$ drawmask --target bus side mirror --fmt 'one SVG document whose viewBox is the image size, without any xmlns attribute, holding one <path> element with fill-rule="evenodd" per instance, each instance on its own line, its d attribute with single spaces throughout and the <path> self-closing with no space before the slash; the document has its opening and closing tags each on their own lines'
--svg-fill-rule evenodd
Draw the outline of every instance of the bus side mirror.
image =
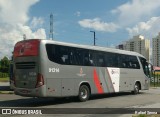
<svg viewBox="0 0 160 117">
<path fill-rule="evenodd" d="M 151 72 L 154 72 L 153 66 L 154 65 L 150 64 L 150 68 Z"/>
<path fill-rule="evenodd" d="M 152 64 L 151 69 L 153 71 L 154 71 L 153 66 Z"/>
</svg>

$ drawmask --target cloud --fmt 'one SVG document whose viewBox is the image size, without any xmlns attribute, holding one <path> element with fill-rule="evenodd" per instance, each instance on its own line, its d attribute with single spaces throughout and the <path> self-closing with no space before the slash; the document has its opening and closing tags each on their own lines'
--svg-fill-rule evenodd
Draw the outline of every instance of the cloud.
<svg viewBox="0 0 160 117">
<path fill-rule="evenodd" d="M 28 15 L 27 14 L 29 10 L 30 6 L 31 6 L 38 2 L 40 0 L 13 0 L 15 1 L 9 0 L 0 0 L 0 14 L 1 22 L 8 23 L 20 23 L 25 24 L 29 19 Z"/>
<path fill-rule="evenodd" d="M 80 17 L 81 13 L 82 12 L 77 11 L 74 15 L 77 15 L 75 16 Z"/>
<path fill-rule="evenodd" d="M 120 22 L 121 24 L 122 25 L 128 25 L 133 24 L 140 21 L 144 20 L 145 18 L 149 18 L 155 14 L 157 10 L 158 12 L 160 8 L 160 0 L 131 0 L 131 1 L 126 3 L 122 5 L 117 7 L 117 8 L 112 10 L 111 13 L 114 14 L 118 15 L 119 24 Z"/>
<path fill-rule="evenodd" d="M 21 34 L 25 34 L 27 39 L 33 39 L 36 38 L 34 39 L 38 38 L 42 39 L 46 39 L 45 30 L 43 28 L 37 29 L 34 33 L 29 26 L 24 26 L 20 24 L 18 25 L 17 26 L 17 30 L 21 35 L 19 36 L 24 36 Z"/>
<path fill-rule="evenodd" d="M 36 26 L 43 23 L 43 19 L 34 17 L 31 23 L 37 30 L 33 31 L 32 32 L 32 27 L 30 27 L 27 25 L 30 18 L 28 14 L 30 7 L 40 1 L 38 0 L 0 0 L 0 39 L 0 58 L 4 57 L 2 56 L 6 56 L 10 57 L 13 50 L 14 44 L 18 41 L 22 40 L 23 38 L 23 34 L 26 34 L 27 39 L 32 38 L 40 38 L 45 39 L 46 37 L 45 30 L 42 28 L 37 29 Z"/>
<path fill-rule="evenodd" d="M 131 28 L 126 28 L 127 32 L 128 31 L 130 36 L 133 36 L 139 34 L 145 35 L 145 37 L 150 38 L 150 39 L 156 36 L 160 30 L 160 24 L 159 26 L 160 18 L 160 17 L 152 17 L 152 18 L 145 22 L 139 22 L 138 24 Z"/>
<path fill-rule="evenodd" d="M 97 31 L 108 32 L 115 32 L 119 27 L 119 26 L 111 22 L 111 23 L 102 22 L 100 18 L 95 18 L 93 19 L 84 19 L 78 22 L 80 25 L 81 26 L 85 28 L 88 28 L 93 29 Z"/>
<path fill-rule="evenodd" d="M 44 23 L 44 19 L 40 17 L 36 18 L 38 17 L 33 17 L 32 21 L 31 22 L 31 27 L 34 28 L 41 27 Z"/>
</svg>

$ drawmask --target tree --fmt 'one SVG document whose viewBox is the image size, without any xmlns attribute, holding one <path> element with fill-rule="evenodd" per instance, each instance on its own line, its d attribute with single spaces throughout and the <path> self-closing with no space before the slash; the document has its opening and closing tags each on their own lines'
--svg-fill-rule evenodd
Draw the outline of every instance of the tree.
<svg viewBox="0 0 160 117">
<path fill-rule="evenodd" d="M 0 64 L 0 72 L 7 73 L 9 72 L 9 69 L 10 61 L 5 55 L 3 59 L 1 59 Z"/>
</svg>

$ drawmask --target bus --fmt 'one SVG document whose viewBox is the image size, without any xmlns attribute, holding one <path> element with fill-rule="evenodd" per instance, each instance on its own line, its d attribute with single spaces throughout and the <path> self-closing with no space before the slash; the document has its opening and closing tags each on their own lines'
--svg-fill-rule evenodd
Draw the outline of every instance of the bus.
<svg viewBox="0 0 160 117">
<path fill-rule="evenodd" d="M 62 97 L 77 96 L 80 101 L 87 101 L 91 95 L 98 94 L 114 93 L 128 91 L 138 95 L 139 90 L 149 90 L 150 80 L 149 81 L 150 74 L 149 65 L 145 57 L 138 53 L 134 52 L 116 49 L 101 47 L 97 46 L 83 45 L 61 42 L 50 40 L 32 39 L 24 40 L 16 43 L 14 49 L 13 68 L 14 90 L 15 94 L 23 96 L 34 97 Z"/>
</svg>

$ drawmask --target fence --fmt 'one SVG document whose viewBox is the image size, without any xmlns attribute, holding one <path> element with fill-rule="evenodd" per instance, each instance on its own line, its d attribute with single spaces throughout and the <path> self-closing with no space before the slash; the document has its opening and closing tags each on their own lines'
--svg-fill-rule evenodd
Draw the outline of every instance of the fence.
<svg viewBox="0 0 160 117">
<path fill-rule="evenodd" d="M 9 77 L 9 74 L 8 73 L 4 73 L 0 72 L 0 78 L 4 78 Z"/>
<path fill-rule="evenodd" d="M 150 80 L 150 86 L 159 87 L 160 87 L 160 74 L 158 74 L 154 72 L 153 73 L 153 74 Z"/>
</svg>

